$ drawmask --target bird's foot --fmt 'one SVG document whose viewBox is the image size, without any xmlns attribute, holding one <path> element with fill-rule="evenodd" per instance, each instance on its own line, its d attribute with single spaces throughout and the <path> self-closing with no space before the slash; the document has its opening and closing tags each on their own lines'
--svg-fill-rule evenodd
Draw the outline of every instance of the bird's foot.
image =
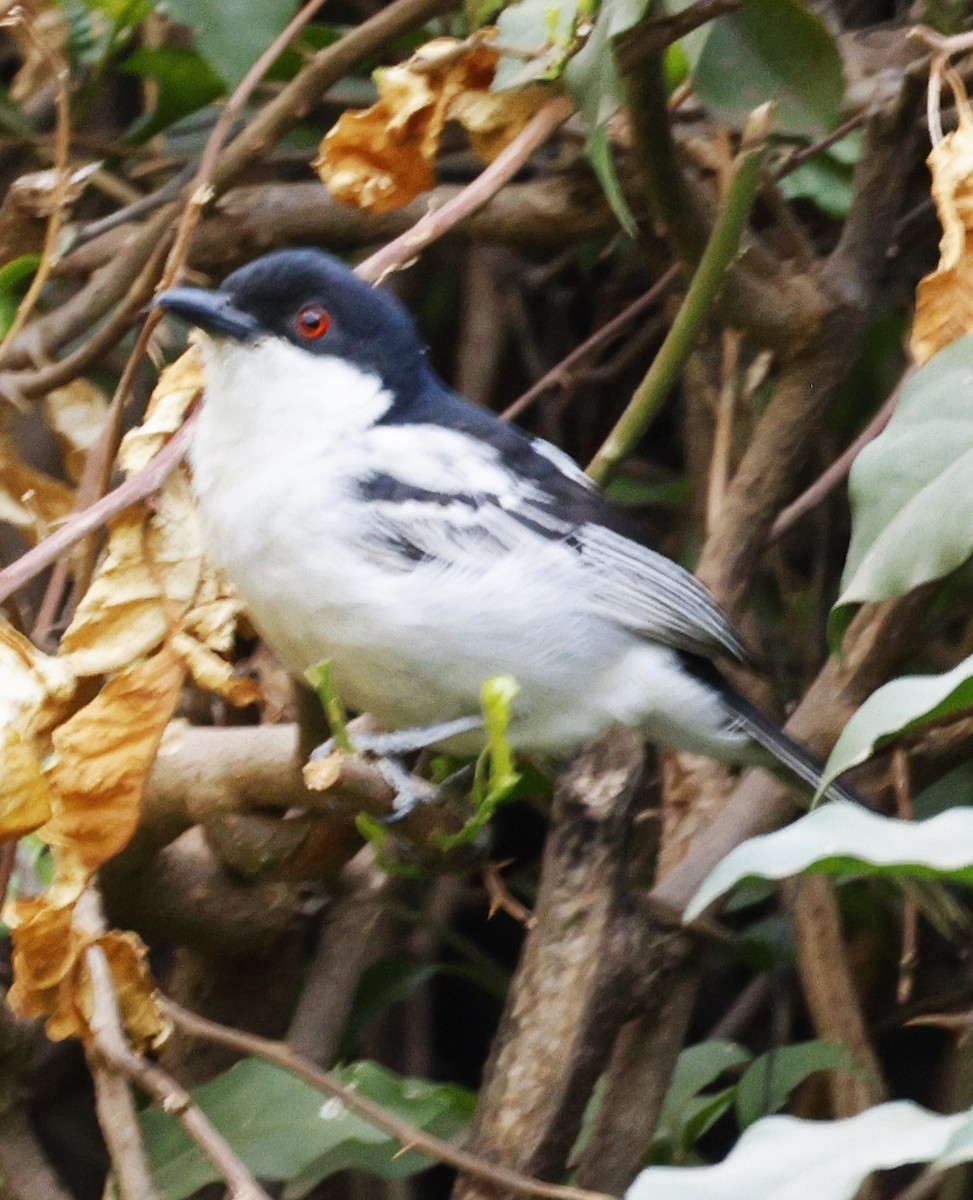
<svg viewBox="0 0 973 1200">
<path fill-rule="evenodd" d="M 398 756 L 422 750 L 455 736 L 482 728 L 483 720 L 481 716 L 470 716 L 433 724 L 390 732 L 348 731 L 348 737 L 353 749 L 357 752 L 379 757 Z M 339 748 L 335 738 L 330 738 L 312 752 L 311 758 L 316 760 L 326 757 Z"/>
<path fill-rule="evenodd" d="M 391 732 L 348 731 L 348 737 L 354 751 L 373 757 L 380 773 L 395 793 L 392 812 L 382 820 L 386 824 L 397 824 L 422 804 L 437 800 L 444 790 L 452 790 L 464 774 L 466 768 L 451 775 L 438 788 L 417 778 L 399 761 L 399 756 L 424 749 L 455 736 L 482 728 L 482 716 L 471 716 L 414 728 Z M 324 759 L 339 748 L 335 738 L 330 738 L 311 753 L 311 760 Z"/>
</svg>

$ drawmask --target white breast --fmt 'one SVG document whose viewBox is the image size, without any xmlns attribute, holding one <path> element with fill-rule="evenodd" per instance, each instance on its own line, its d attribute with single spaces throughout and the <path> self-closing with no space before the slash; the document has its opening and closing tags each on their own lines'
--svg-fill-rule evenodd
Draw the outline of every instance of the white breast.
<svg viewBox="0 0 973 1200">
<path fill-rule="evenodd" d="M 341 696 L 350 707 L 369 711 L 390 730 L 477 713 L 481 683 L 500 672 L 515 675 L 521 687 L 520 714 L 511 732 L 513 742 L 534 748 L 566 749 L 616 721 L 656 730 L 674 743 L 691 710 L 718 703 L 702 688 L 687 685 L 671 651 L 641 642 L 593 606 L 574 553 L 558 542 L 529 536 L 492 562 L 418 563 L 409 571 L 362 552 L 360 481 L 385 464 L 419 488 L 482 489 L 501 499 L 511 484 L 494 451 L 485 444 L 471 459 L 467 439 L 440 427 L 374 426 L 392 403 L 380 382 L 343 361 L 315 357 L 276 338 L 245 346 L 205 340 L 208 389 L 190 459 L 209 549 L 237 588 L 262 634 L 295 676 L 324 659 L 331 659 Z M 702 721 L 721 732 L 726 716 L 715 708 Z"/>
</svg>

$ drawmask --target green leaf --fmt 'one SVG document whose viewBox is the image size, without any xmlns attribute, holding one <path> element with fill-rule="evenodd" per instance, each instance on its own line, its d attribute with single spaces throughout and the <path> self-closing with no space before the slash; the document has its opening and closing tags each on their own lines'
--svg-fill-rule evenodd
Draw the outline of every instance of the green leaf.
<svg viewBox="0 0 973 1200">
<path fill-rule="evenodd" d="M 10 261 L 0 268 L 0 338 L 6 336 L 14 321 L 22 298 L 30 279 L 36 271 L 40 262 L 40 254 L 26 254 Z"/>
<path fill-rule="evenodd" d="M 716 1095 L 701 1095 L 705 1089 L 727 1071 L 750 1062 L 752 1056 L 746 1049 L 731 1041 L 715 1039 L 685 1048 L 680 1054 L 670 1082 L 656 1131 L 656 1142 L 669 1144 L 678 1150 L 688 1149 L 733 1102 L 733 1089 L 725 1090 Z"/>
<path fill-rule="evenodd" d="M 536 81 L 559 77 L 569 56 L 577 47 L 576 33 L 579 16 L 579 0 L 560 0 L 559 4 L 546 0 L 519 0 L 504 7 L 497 20 L 497 39 L 502 46 L 521 51 L 528 57 L 512 54 L 502 56 L 497 64 L 491 90 L 498 91 Z M 481 1 L 480 11 L 487 12 L 492 5 L 492 0 Z"/>
<path fill-rule="evenodd" d="M 158 95 L 154 112 L 145 115 L 128 132 L 127 139 L 136 144 L 142 144 L 177 121 L 211 103 L 227 91 L 224 83 L 201 55 L 185 49 L 139 47 L 120 67 L 125 72 L 154 80 L 157 85 Z"/>
<path fill-rule="evenodd" d="M 942 1117 L 905 1100 L 877 1106 L 849 1119 L 831 1122 L 802 1120 L 783 1116 L 766 1117 L 749 1128 L 723 1162 L 707 1167 L 652 1166 L 640 1174 L 625 1195 L 628 1200 L 851 1200 L 869 1173 L 912 1163 L 931 1162 L 940 1167 L 973 1159 L 973 1114 L 968 1112 Z"/>
<path fill-rule="evenodd" d="M 833 749 L 823 772 L 819 793 L 836 777 L 852 767 L 863 762 L 879 747 L 897 735 L 973 705 L 973 655 L 946 673 L 939 675 L 899 677 L 884 685 L 871 695 L 850 719 Z"/>
<path fill-rule="evenodd" d="M 777 1111 L 785 1104 L 792 1091 L 811 1075 L 823 1070 L 836 1070 L 848 1073 L 860 1074 L 860 1069 L 844 1045 L 821 1040 L 814 1041 L 780 1047 L 757 1058 L 742 1076 L 736 1090 L 735 1108 L 739 1125 L 743 1130 L 764 1115 Z"/>
<path fill-rule="evenodd" d="M 853 511 L 853 531 L 839 597 L 831 616 L 831 641 L 839 640 L 851 616 L 851 606 L 867 601 L 894 598 L 955 569 L 973 553 L 973 512 L 969 498 L 973 493 L 973 406 L 970 402 L 970 388 L 973 381 L 973 335 L 966 335 L 951 343 L 922 366 L 904 385 L 898 407 L 884 432 L 860 452 L 851 469 L 850 488 Z"/>
<path fill-rule="evenodd" d="M 717 19 L 712 25 L 696 66 L 693 89 L 705 105 L 721 119 L 741 129 L 752 109 L 766 102 L 774 102 L 774 131 L 817 141 L 839 124 L 844 91 L 844 76 L 839 49 L 824 23 L 798 0 L 747 0 L 741 9 Z"/>
<path fill-rule="evenodd" d="M 854 194 L 853 169 L 823 154 L 815 157 L 779 181 L 780 194 L 787 200 L 809 200 L 828 216 L 839 219 L 847 216 Z"/>
<path fill-rule="evenodd" d="M 295 11 L 292 0 L 260 0 L 259 4 L 248 0 L 165 0 L 160 7 L 175 20 L 192 28 L 196 47 L 227 87 L 234 87 L 269 44 L 285 27 Z"/>
<path fill-rule="evenodd" d="M 728 854 L 708 876 L 686 908 L 683 920 L 691 921 L 739 882 L 755 877 L 778 880 L 802 873 L 881 875 L 906 878 L 934 878 L 973 886 L 973 808 L 953 809 L 922 822 L 904 821 L 878 815 L 850 802 L 834 801 L 810 812 L 783 829 L 745 841 Z"/>
<path fill-rule="evenodd" d="M 433 1165 L 428 1158 L 412 1150 L 401 1155 L 399 1142 L 346 1108 L 339 1100 L 326 1097 L 279 1067 L 249 1058 L 193 1092 L 195 1099 L 257 1178 L 288 1182 L 284 1196 L 297 1200 L 331 1173 L 356 1167 L 388 1179 L 406 1177 Z M 475 1097 L 464 1089 L 403 1078 L 373 1063 L 359 1062 L 336 1072 L 341 1081 L 413 1124 L 448 1138 L 464 1132 L 471 1116 Z M 171 1116 L 153 1107 L 139 1117 L 157 1185 L 165 1200 L 181 1200 L 220 1176 Z"/>
<path fill-rule="evenodd" d="M 623 229 L 631 236 L 635 230 L 635 221 L 618 185 L 606 129 L 607 123 L 622 104 L 623 90 L 614 58 L 613 39 L 636 23 L 646 7 L 642 0 L 603 0 L 594 27 L 585 44 L 566 64 L 563 74 L 564 84 L 577 105 L 587 131 L 586 150 L 607 199 Z"/>
<path fill-rule="evenodd" d="M 499 806 L 513 795 L 521 777 L 515 766 L 513 753 L 506 736 L 512 713 L 513 701 L 519 691 L 519 686 L 513 676 L 501 675 L 486 680 L 482 686 L 480 696 L 486 739 L 486 745 L 476 762 L 471 797 L 474 807 L 473 815 L 456 834 L 438 836 L 437 845 L 445 851 L 471 843 L 491 819 Z"/>
</svg>

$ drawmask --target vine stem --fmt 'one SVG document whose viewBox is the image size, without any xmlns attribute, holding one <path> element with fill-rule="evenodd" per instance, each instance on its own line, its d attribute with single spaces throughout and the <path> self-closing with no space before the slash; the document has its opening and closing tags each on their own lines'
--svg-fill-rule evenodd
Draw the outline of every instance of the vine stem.
<svg viewBox="0 0 973 1200">
<path fill-rule="evenodd" d="M 711 311 L 727 271 L 737 253 L 761 179 L 761 172 L 766 153 L 764 137 L 770 110 L 765 106 L 752 114 L 741 150 L 735 160 L 724 201 L 680 309 L 659 351 L 624 411 L 587 469 L 588 476 L 604 487 L 645 433 L 680 374 Z"/>
</svg>

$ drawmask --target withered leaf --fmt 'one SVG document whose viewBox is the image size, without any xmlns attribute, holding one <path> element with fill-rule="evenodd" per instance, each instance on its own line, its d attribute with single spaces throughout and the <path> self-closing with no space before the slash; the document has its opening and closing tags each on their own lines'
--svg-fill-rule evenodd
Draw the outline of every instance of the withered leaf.
<svg viewBox="0 0 973 1200">
<path fill-rule="evenodd" d="M 137 825 L 143 788 L 166 726 L 176 706 L 185 673 L 180 661 L 166 648 L 153 657 L 111 678 L 97 697 L 57 729 L 52 737 L 55 758 L 47 773 L 52 799 L 53 817 L 39 832 L 55 849 L 60 864 L 76 863 L 82 871 L 92 872 L 126 845 Z"/>
<path fill-rule="evenodd" d="M 47 896 L 30 899 L 19 899 L 6 906 L 4 916 L 12 931 L 12 959 L 14 982 L 8 993 L 8 1000 L 16 1012 L 25 1017 L 47 1016 L 55 1007 L 57 990 L 71 969 L 81 936 L 72 926 L 73 905 L 54 905 Z"/>
<path fill-rule="evenodd" d="M 480 43 L 468 49 L 453 39 L 439 37 L 422 46 L 407 62 L 375 72 L 379 101 L 366 110 L 344 113 L 322 141 L 315 167 L 330 191 L 339 199 L 379 214 L 401 206 L 435 185 L 434 164 L 446 120 L 458 120 L 470 130 L 474 148 L 486 158 L 494 157 L 523 127 L 537 108 L 540 88 L 491 94 L 489 90 L 498 56 L 489 46 Z"/>
<path fill-rule="evenodd" d="M 112 526 L 106 553 L 61 642 L 60 654 L 79 676 L 96 675 L 116 670 L 155 649 L 171 631 L 177 628 L 191 606 L 200 579 L 202 564 L 201 532 L 186 473 L 180 470 L 171 475 L 158 495 L 152 513 L 139 506 L 122 514 Z"/>
<path fill-rule="evenodd" d="M 25 735 L 35 735 L 51 727 L 61 716 L 75 689 L 76 679 L 70 666 L 57 658 L 46 655 L 24 636 L 6 624 L 0 624 L 0 726 L 14 729 Z"/>
<path fill-rule="evenodd" d="M 195 400 L 201 395 L 203 388 L 203 369 L 198 350 L 193 345 L 162 372 L 151 395 L 145 418 L 141 425 L 129 431 L 122 440 L 117 463 L 129 475 L 143 468 L 155 455 L 172 434 L 179 428 Z"/>
<path fill-rule="evenodd" d="M 103 391 L 88 380 L 79 378 L 62 387 L 56 388 L 47 393 L 43 402 L 45 421 L 58 440 L 66 475 L 76 483 L 80 481 L 84 468 L 86 456 L 101 436 L 108 409 L 108 401 Z"/>
<path fill-rule="evenodd" d="M 173 636 L 169 643 L 171 650 L 186 666 L 196 683 L 202 687 L 223 697 L 235 706 L 240 707 L 256 703 L 262 698 L 261 689 L 254 680 L 234 674 L 233 666 L 208 646 L 183 631 Z"/>
<path fill-rule="evenodd" d="M 105 954 L 111 973 L 121 1019 L 137 1051 L 158 1048 L 171 1032 L 171 1024 L 162 1012 L 156 987 L 148 968 L 148 951 L 141 939 L 134 932 L 110 931 L 97 938 L 95 943 Z"/>
<path fill-rule="evenodd" d="M 23 736 L 16 729 L 9 727 L 0 728 L 0 841 L 15 839 L 35 830 L 49 819 L 51 812 L 51 800 L 48 785 L 40 764 L 39 757 L 32 739 Z"/>
<path fill-rule="evenodd" d="M 67 485 L 25 464 L 11 444 L 4 438 L 0 443 L 0 520 L 17 528 L 31 543 L 35 543 L 48 534 L 53 526 L 65 518 L 72 510 L 74 503 L 73 492 Z"/>
<path fill-rule="evenodd" d="M 927 159 L 932 175 L 932 193 L 943 230 L 938 269 L 920 281 L 910 346 L 915 361 L 920 364 L 961 335 L 973 330 L 973 113 L 967 98 L 957 96 L 958 127 L 935 145 Z"/>
</svg>

